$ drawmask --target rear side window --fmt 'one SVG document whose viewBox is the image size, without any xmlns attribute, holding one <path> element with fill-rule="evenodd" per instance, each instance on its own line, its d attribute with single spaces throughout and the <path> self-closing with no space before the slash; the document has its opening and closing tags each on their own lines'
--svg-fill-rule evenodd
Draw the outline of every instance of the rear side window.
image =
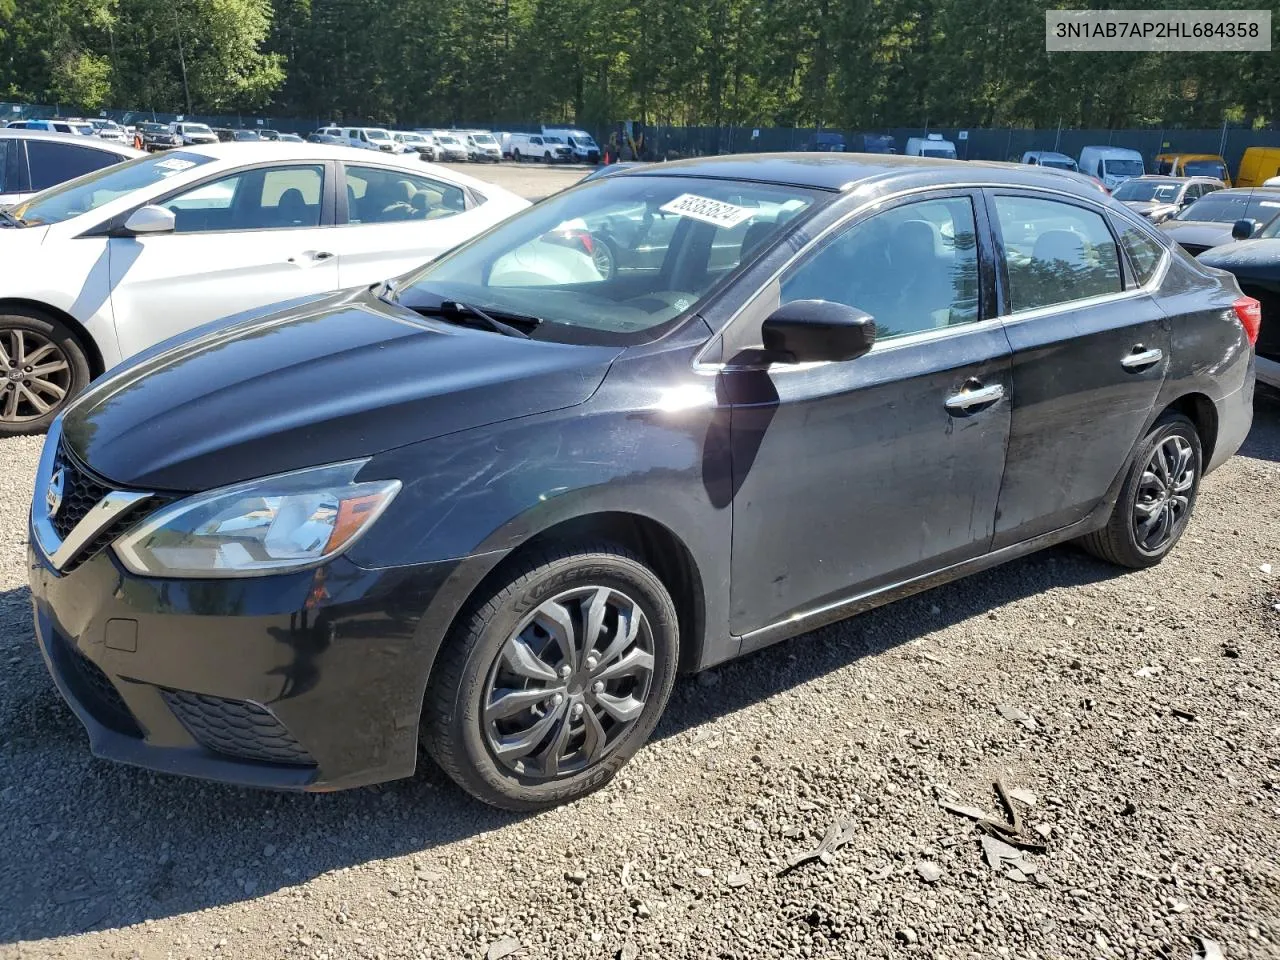
<svg viewBox="0 0 1280 960">
<path fill-rule="evenodd" d="M 347 182 L 348 222 L 365 224 L 438 219 L 462 212 L 466 207 L 465 193 L 459 187 L 400 171 L 349 165 L 346 169 Z"/>
<path fill-rule="evenodd" d="M 1003 244 L 1011 312 L 1019 312 L 1119 292 L 1122 288 L 1118 251 L 1113 237 L 1101 215 L 1081 207 L 1052 200 L 1020 196 L 998 195 L 994 201 Z"/>
<path fill-rule="evenodd" d="M 1138 227 L 1127 223 L 1121 222 L 1116 224 L 1121 244 L 1132 266 L 1139 285 L 1146 285 L 1153 277 L 1164 253 L 1164 248 L 1155 240 Z"/>
<path fill-rule="evenodd" d="M 126 159 L 116 154 L 79 145 L 33 140 L 28 142 L 28 158 L 33 191 L 39 191 L 111 165 Z"/>
</svg>

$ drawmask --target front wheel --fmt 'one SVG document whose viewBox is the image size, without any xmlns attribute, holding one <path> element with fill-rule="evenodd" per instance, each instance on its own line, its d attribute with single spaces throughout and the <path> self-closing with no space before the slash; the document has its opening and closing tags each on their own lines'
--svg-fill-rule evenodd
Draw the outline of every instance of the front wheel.
<svg viewBox="0 0 1280 960">
<path fill-rule="evenodd" d="M 525 558 L 496 589 L 471 607 L 440 652 L 431 676 L 424 708 L 422 739 L 430 755 L 463 789 L 487 803 L 510 810 L 531 811 L 574 800 L 605 785 L 649 737 L 663 711 L 674 682 L 679 638 L 676 610 L 663 583 L 639 558 L 621 547 L 603 545 L 553 548 Z"/>
<path fill-rule="evenodd" d="M 1162 415 L 1139 445 L 1106 526 L 1080 539 L 1081 546 L 1100 558 L 1129 568 L 1145 568 L 1160 563 L 1173 548 L 1188 524 L 1195 504 L 1202 468 L 1202 445 L 1194 424 L 1184 415 L 1170 412 Z"/>
<path fill-rule="evenodd" d="M 90 380 L 90 369 L 83 348 L 73 333 L 61 322 L 33 311 L 0 313 L 0 437 L 43 432 L 71 398 L 84 389 Z"/>
<path fill-rule="evenodd" d="M 517 164 L 521 162 L 521 154 L 519 150 L 513 150 L 512 155 L 513 162 L 517 163 Z"/>
</svg>

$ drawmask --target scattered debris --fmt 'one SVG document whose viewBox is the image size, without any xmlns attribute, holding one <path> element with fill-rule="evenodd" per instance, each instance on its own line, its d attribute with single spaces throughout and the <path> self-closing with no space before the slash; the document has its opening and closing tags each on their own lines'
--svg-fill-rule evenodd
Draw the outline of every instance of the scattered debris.
<svg viewBox="0 0 1280 960">
<path fill-rule="evenodd" d="M 621 886 L 624 891 L 629 887 L 631 870 L 632 870 L 633 863 L 629 861 L 623 864 L 621 872 Z"/>
<path fill-rule="evenodd" d="M 915 864 L 915 871 L 925 883 L 934 883 L 942 876 L 943 872 L 942 868 L 935 863 L 928 861 L 920 861 Z"/>
<path fill-rule="evenodd" d="M 580 885 L 586 882 L 587 874 L 583 871 L 574 871 L 565 873 L 565 879 L 576 885 Z"/>
<path fill-rule="evenodd" d="M 706 867 L 697 867 L 694 871 L 695 875 L 702 878 L 709 878 L 713 876 L 713 869 Z"/>
<path fill-rule="evenodd" d="M 1134 676 L 1138 678 L 1147 679 L 1154 678 L 1163 672 L 1161 667 L 1155 666 L 1144 666 L 1134 672 Z"/>
<path fill-rule="evenodd" d="M 1025 882 L 1029 880 L 1040 882 L 1038 866 L 1026 856 L 1024 852 L 991 835 L 985 835 L 980 838 L 985 860 L 992 869 L 1004 874 L 1007 878 L 1016 882 Z"/>
<path fill-rule="evenodd" d="M 944 810 L 951 813 L 979 821 L 982 821 L 990 818 L 990 814 L 979 808 L 963 805 L 955 804 L 945 800 L 938 800 L 939 806 Z"/>
<path fill-rule="evenodd" d="M 1132 800 L 1126 800 L 1124 807 L 1119 812 L 1119 816 L 1131 816 L 1137 814 L 1137 808 Z"/>
<path fill-rule="evenodd" d="M 1264 563 L 1259 566 L 1259 571 L 1266 575 L 1270 575 L 1272 572 L 1272 565 L 1269 563 Z"/>
<path fill-rule="evenodd" d="M 1220 945 L 1217 941 L 1200 935 L 1196 935 L 1200 945 L 1194 956 L 1196 960 L 1226 960 Z"/>
<path fill-rule="evenodd" d="M 896 939 L 908 945 L 915 945 L 918 941 L 918 936 L 912 928 L 908 927 L 904 927 L 896 931 L 895 936 Z"/>
<path fill-rule="evenodd" d="M 1035 806 L 1037 801 L 1036 795 L 1031 790 L 1024 788 L 1017 788 L 1009 791 L 1010 798 L 1017 800 L 1027 806 Z"/>
<path fill-rule="evenodd" d="M 1239 648 L 1231 644 L 1225 644 L 1223 648 L 1223 655 L 1228 658 L 1240 658 L 1240 653 Z"/>
<path fill-rule="evenodd" d="M 508 936 L 496 941 L 489 946 L 486 955 L 486 960 L 503 960 L 521 950 L 522 946 L 518 939 Z"/>
<path fill-rule="evenodd" d="M 824 865 L 832 863 L 835 851 L 850 841 L 856 833 L 856 826 L 852 820 L 838 821 L 831 824 L 819 845 L 810 850 L 793 853 L 787 860 L 786 864 L 780 874 L 784 874 L 812 860 L 820 860 Z"/>
<path fill-rule="evenodd" d="M 748 884 L 750 880 L 750 874 L 746 872 L 736 872 L 728 875 L 726 879 L 726 883 L 730 888 L 737 889 L 742 887 Z"/>
<path fill-rule="evenodd" d="M 1037 721 L 1029 714 L 1017 707 L 1006 703 L 996 705 L 996 711 L 1006 719 L 1019 724 L 1029 731 L 1036 731 L 1039 727 Z"/>
<path fill-rule="evenodd" d="M 1197 714 L 1191 711 L 1176 707 L 1172 707 L 1170 711 L 1173 716 L 1189 721 L 1197 721 Z"/>
</svg>

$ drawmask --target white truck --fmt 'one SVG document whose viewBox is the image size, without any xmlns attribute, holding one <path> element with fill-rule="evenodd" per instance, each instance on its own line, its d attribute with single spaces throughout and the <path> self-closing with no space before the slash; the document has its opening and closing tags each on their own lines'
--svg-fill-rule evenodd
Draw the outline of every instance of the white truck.
<svg viewBox="0 0 1280 960">
<path fill-rule="evenodd" d="M 916 137 L 908 138 L 905 151 L 906 155 L 957 160 L 957 151 L 954 143 L 943 138 L 941 134 L 928 134 L 922 138 Z"/>
<path fill-rule="evenodd" d="M 572 153 L 572 161 L 582 163 L 599 163 L 601 156 L 601 149 L 591 135 L 585 131 L 573 128 L 554 128 L 543 126 L 542 131 L 544 137 L 549 136 L 555 137 L 563 141 L 570 149 Z"/>
</svg>

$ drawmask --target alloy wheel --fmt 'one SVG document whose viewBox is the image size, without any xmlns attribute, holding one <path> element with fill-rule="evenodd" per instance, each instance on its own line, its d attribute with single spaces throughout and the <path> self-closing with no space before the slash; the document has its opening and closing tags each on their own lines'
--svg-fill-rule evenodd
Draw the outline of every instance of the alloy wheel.
<svg viewBox="0 0 1280 960">
<path fill-rule="evenodd" d="M 635 600 L 613 587 L 589 586 L 561 593 L 543 603 L 509 636 L 489 674 L 484 693 L 482 720 L 487 748 L 501 766 L 527 779 L 550 780 L 582 771 L 608 755 L 643 714 L 653 681 L 654 641 L 648 619 Z"/>
<path fill-rule="evenodd" d="M 28 329 L 14 327 L 0 330 L 0 422 L 15 423 L 40 419 L 55 409 L 67 395 L 72 383 L 72 368 L 63 350 L 45 335 Z"/>
<path fill-rule="evenodd" d="M 1172 435 L 1160 442 L 1154 450 L 1140 477 L 1132 518 L 1136 542 L 1140 549 L 1149 553 L 1156 553 L 1171 540 L 1190 509 L 1190 499 L 1196 479 L 1193 447 L 1183 436 Z"/>
</svg>

